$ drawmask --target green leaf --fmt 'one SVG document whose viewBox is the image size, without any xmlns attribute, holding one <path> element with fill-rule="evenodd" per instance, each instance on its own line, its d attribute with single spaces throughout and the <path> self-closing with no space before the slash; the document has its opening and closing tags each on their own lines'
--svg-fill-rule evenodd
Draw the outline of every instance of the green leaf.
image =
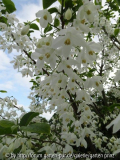
<svg viewBox="0 0 120 160">
<path fill-rule="evenodd" d="M 66 9 L 71 8 L 73 8 L 73 5 L 72 0 L 65 0 L 65 7 Z"/>
<path fill-rule="evenodd" d="M 120 4 L 120 0 L 116 0 L 116 2 L 119 6 Z"/>
<path fill-rule="evenodd" d="M 16 9 L 14 3 L 10 0 L 2 0 L 2 1 L 4 4 L 8 13 L 13 13 Z"/>
<path fill-rule="evenodd" d="M 18 148 L 14 149 L 13 153 L 16 154 L 20 153 L 20 152 L 22 148 L 22 143 Z"/>
<path fill-rule="evenodd" d="M 27 126 L 33 118 L 39 115 L 39 113 L 37 112 L 30 112 L 26 114 L 22 117 L 22 118 L 20 122 L 20 126 Z"/>
<path fill-rule="evenodd" d="M 119 29 L 115 29 L 114 32 L 114 34 L 116 37 L 119 33 Z"/>
<path fill-rule="evenodd" d="M 60 4 L 62 4 L 62 0 L 58 0 Z"/>
<path fill-rule="evenodd" d="M 59 26 L 60 23 L 58 19 L 56 17 L 54 21 L 54 25 L 55 27 Z"/>
<path fill-rule="evenodd" d="M 0 18 L 0 22 L 7 24 L 7 18 L 6 18 L 2 16 Z"/>
<path fill-rule="evenodd" d="M 52 30 L 52 27 L 48 24 L 46 28 L 44 29 L 44 33 L 46 33 Z"/>
<path fill-rule="evenodd" d="M 18 126 L 16 125 L 12 126 L 11 129 L 12 133 L 17 132 L 18 128 Z"/>
<path fill-rule="evenodd" d="M 4 128 L 0 126 L 0 135 L 9 134 L 11 134 L 12 133 L 11 128 Z"/>
<path fill-rule="evenodd" d="M 62 6 L 62 0 L 58 0 L 58 1 Z M 64 6 L 65 8 L 65 0 L 64 1 L 63 7 Z"/>
<path fill-rule="evenodd" d="M 101 2 L 95 0 L 95 5 L 101 5 Z"/>
<path fill-rule="evenodd" d="M 49 134 L 50 132 L 50 125 L 46 123 L 34 123 L 36 124 L 32 124 L 28 126 L 22 126 L 20 129 L 26 132 L 27 131 L 35 133 L 40 133 Z"/>
<path fill-rule="evenodd" d="M 113 111 L 116 106 L 119 110 L 120 108 L 120 103 L 115 103 L 117 104 L 111 104 L 113 105 L 109 106 L 108 110 L 111 111 Z"/>
<path fill-rule="evenodd" d="M 4 90 L 0 90 L 1 93 L 6 93 L 8 92 Z"/>
<path fill-rule="evenodd" d="M 48 9 L 48 12 L 50 12 L 50 14 L 57 12 L 58 12 L 57 8 L 53 7 L 53 8 Z"/>
<path fill-rule="evenodd" d="M 30 29 L 31 28 L 35 30 L 39 30 L 39 26 L 38 28 L 37 24 L 33 23 L 30 25 Z"/>
<path fill-rule="evenodd" d="M 6 128 L 12 127 L 14 124 L 15 126 L 14 122 L 6 120 L 0 120 L 0 126 Z"/>
<path fill-rule="evenodd" d="M 89 72 L 85 75 L 88 77 L 92 77 L 93 75 L 93 73 L 91 72 Z"/>
<path fill-rule="evenodd" d="M 43 9 L 45 9 L 52 5 L 53 3 L 57 1 L 58 0 L 43 0 Z"/>
</svg>

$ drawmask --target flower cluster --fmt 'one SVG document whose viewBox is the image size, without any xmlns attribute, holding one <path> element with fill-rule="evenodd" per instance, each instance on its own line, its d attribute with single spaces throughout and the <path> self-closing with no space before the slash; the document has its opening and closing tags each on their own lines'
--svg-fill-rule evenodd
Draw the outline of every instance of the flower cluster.
<svg viewBox="0 0 120 160">
<path fill-rule="evenodd" d="M 8 21 L 6 22 L 0 22 L 0 29 L 1 33 L 0 40 L 0 47 L 4 52 L 7 48 L 9 54 L 14 50 L 20 53 L 12 61 L 14 69 L 18 69 L 22 76 L 29 76 L 33 79 L 29 82 L 33 83 L 32 91 L 28 97 L 32 100 L 30 107 L 31 113 L 25 114 L 24 108 L 18 108 L 16 99 L 12 99 L 8 97 L 0 100 L 0 120 L 4 119 L 4 121 L 0 121 L 0 128 L 4 131 L 0 135 L 0 159 L 5 159 L 6 153 L 18 152 L 19 153 L 35 153 L 49 154 L 60 153 L 71 154 L 75 152 L 76 154 L 88 152 L 95 154 L 99 151 L 101 153 L 120 153 L 120 139 L 116 132 L 116 137 L 113 136 L 112 131 L 107 129 L 114 125 L 113 130 L 114 133 L 120 129 L 119 125 L 120 117 L 118 108 L 120 107 L 119 100 L 119 94 L 117 95 L 119 89 L 119 58 L 120 40 L 119 32 L 107 17 L 105 11 L 101 9 L 101 2 L 97 1 L 94 3 L 88 0 L 83 0 L 82 2 L 70 1 L 74 9 L 67 7 L 67 2 L 61 4 L 61 10 L 54 8 L 41 10 L 36 13 L 36 18 L 34 21 L 23 24 L 19 22 L 15 15 L 7 12 L 1 12 L 6 8 L 0 5 L 0 16 Z M 46 112 L 53 112 L 56 114 L 48 121 L 37 115 Z M 31 36 L 31 28 L 34 30 L 41 30 L 41 34 L 39 40 L 35 37 Z M 15 119 L 17 114 L 13 108 L 20 109 L 23 113 L 16 123 Z M 48 135 L 46 129 L 40 128 L 41 125 L 46 125 L 49 123 L 51 131 Z M 7 127 L 8 136 L 4 135 L 5 131 L 3 127 L 3 122 L 7 122 L 6 129 Z M 57 12 L 55 17 L 51 17 L 53 12 Z M 15 122 L 11 122 L 5 121 L 6 119 Z M 116 72 L 116 76 L 110 76 Z M 113 71 L 115 67 L 118 72 Z M 4 109 L 5 106 L 9 112 Z M 114 122 L 110 122 L 115 118 Z M 36 160 L 37 158 L 32 159 Z"/>
</svg>

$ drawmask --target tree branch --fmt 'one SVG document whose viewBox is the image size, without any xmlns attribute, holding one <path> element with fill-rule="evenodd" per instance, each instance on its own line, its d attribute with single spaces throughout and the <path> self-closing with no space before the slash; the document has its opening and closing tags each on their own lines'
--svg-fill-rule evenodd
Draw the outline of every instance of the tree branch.
<svg viewBox="0 0 120 160">
<path fill-rule="evenodd" d="M 117 39 L 117 38 L 109 36 L 109 35 L 106 30 L 104 26 L 102 28 L 104 32 L 111 40 L 116 47 L 120 50 L 120 48 L 115 42 L 115 41 L 118 42 L 119 45 L 120 43 Z"/>
</svg>

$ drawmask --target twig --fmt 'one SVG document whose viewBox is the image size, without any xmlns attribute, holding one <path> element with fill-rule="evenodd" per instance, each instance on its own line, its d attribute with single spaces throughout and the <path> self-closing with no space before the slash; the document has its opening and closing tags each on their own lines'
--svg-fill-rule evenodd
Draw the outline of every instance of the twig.
<svg viewBox="0 0 120 160">
<path fill-rule="evenodd" d="M 47 69 L 46 71 L 43 67 L 42 69 L 49 77 L 49 73 L 47 71 Z"/>
</svg>

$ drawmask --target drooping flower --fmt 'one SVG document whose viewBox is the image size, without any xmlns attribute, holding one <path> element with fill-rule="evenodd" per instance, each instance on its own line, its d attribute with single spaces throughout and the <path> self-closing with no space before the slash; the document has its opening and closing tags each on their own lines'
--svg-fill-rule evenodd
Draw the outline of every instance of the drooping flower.
<svg viewBox="0 0 120 160">
<path fill-rule="evenodd" d="M 70 50 L 71 52 L 72 47 L 78 47 L 76 46 L 82 47 L 80 46 L 86 47 L 86 45 L 87 45 L 85 41 L 79 33 L 74 27 L 69 27 L 66 29 L 62 29 L 59 33 L 59 37 L 56 37 L 58 38 L 54 40 L 53 43 L 52 47 L 56 49 L 62 47 L 62 53 L 65 58 L 69 56 L 70 54 Z"/>
<path fill-rule="evenodd" d="M 108 129 L 113 125 L 114 125 L 113 128 L 113 133 L 116 133 L 120 128 L 120 113 L 110 124 L 105 127 Z"/>
<path fill-rule="evenodd" d="M 93 76 L 95 77 L 89 78 L 87 79 L 85 83 L 86 88 L 92 88 L 92 87 L 100 91 L 102 91 L 103 90 L 102 77 L 98 76 Z"/>
<path fill-rule="evenodd" d="M 48 24 L 48 23 L 52 23 L 52 17 L 49 12 L 45 9 L 46 10 L 41 10 L 36 13 L 36 17 L 40 17 L 40 24 L 42 28 L 46 28 Z"/>
</svg>

